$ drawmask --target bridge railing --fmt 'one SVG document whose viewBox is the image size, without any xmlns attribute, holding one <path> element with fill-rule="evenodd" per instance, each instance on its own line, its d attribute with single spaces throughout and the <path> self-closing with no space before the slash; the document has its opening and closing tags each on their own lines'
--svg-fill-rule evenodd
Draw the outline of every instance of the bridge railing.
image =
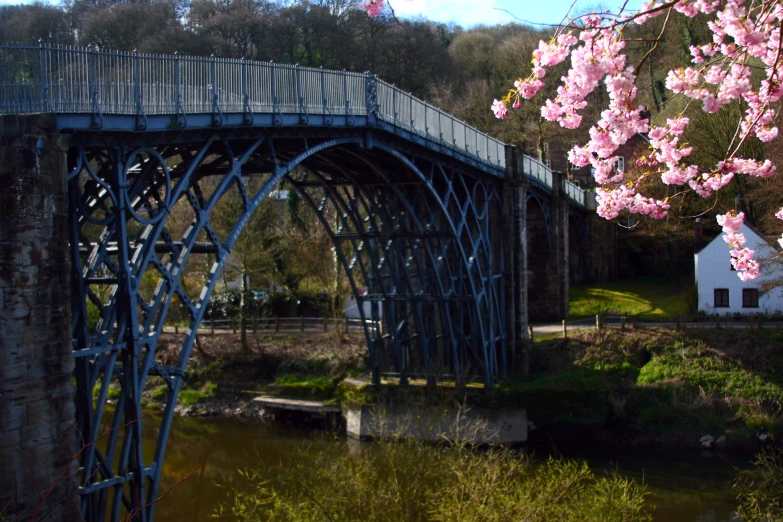
<svg viewBox="0 0 783 522">
<path fill-rule="evenodd" d="M 564 185 L 563 189 L 567 197 L 571 199 L 574 202 L 581 206 L 587 206 L 587 202 L 586 197 L 587 192 L 579 187 L 579 186 L 567 180 L 564 180 Z"/>
<path fill-rule="evenodd" d="M 24 45 L 0 45 L 0 113 L 15 114 L 50 112 L 66 114 L 85 113 L 96 115 L 172 115 L 240 113 L 307 114 L 353 116 L 365 116 L 372 111 L 382 120 L 461 152 L 499 169 L 505 168 L 504 144 L 431 105 L 371 75 L 240 59 L 135 53 L 103 50 L 91 47 L 53 46 L 43 43 L 38 46 Z"/>
<path fill-rule="evenodd" d="M 50 112 L 63 114 L 122 115 L 169 115 L 212 114 L 219 118 L 225 113 L 241 113 L 252 119 L 253 114 L 286 114 L 352 116 L 366 116 L 371 112 L 381 120 L 467 155 L 499 170 L 505 169 L 505 144 L 470 126 L 451 115 L 371 75 L 240 59 L 135 53 L 103 50 L 91 47 L 41 45 L 0 45 L 0 113 L 17 114 Z M 526 176 L 547 189 L 552 189 L 553 177 L 549 167 L 526 155 L 523 167 Z M 579 206 L 588 206 L 584 192 L 568 182 L 563 190 Z"/>
<path fill-rule="evenodd" d="M 529 156 L 525 155 L 523 161 L 523 168 L 524 174 L 536 182 L 551 190 L 553 186 L 553 178 L 551 169 L 544 164 Z"/>
</svg>

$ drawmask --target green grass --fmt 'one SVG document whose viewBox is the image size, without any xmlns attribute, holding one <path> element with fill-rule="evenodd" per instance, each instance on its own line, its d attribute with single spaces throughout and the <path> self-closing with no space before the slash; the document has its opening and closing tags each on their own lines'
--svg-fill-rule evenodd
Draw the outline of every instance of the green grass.
<svg viewBox="0 0 783 522">
<path fill-rule="evenodd" d="M 182 390 L 179 394 L 178 400 L 183 406 L 188 407 L 200 401 L 206 397 L 206 394 L 205 394 L 199 390 Z"/>
<path fill-rule="evenodd" d="M 657 351 L 652 358 L 640 371 L 637 384 L 642 385 L 656 384 L 665 381 L 678 381 L 681 386 L 703 390 L 710 395 L 723 395 L 751 401 L 760 401 L 774 404 L 777 409 L 783 407 L 783 389 L 780 384 L 769 379 L 769 376 L 763 376 L 742 367 L 735 361 L 727 357 L 719 357 L 702 343 L 690 341 L 681 341 Z"/>
<path fill-rule="evenodd" d="M 197 403 L 206 398 L 216 396 L 218 388 L 217 384 L 208 382 L 197 389 L 185 389 L 180 391 L 178 398 L 181 405 L 185 407 L 188 407 Z"/>
<path fill-rule="evenodd" d="M 296 387 L 309 388 L 321 391 L 329 390 L 335 388 L 335 381 L 333 377 L 325 376 L 318 376 L 303 374 L 287 374 L 276 377 L 275 384 L 292 387 Z"/>
<path fill-rule="evenodd" d="M 680 281 L 676 279 L 640 278 L 611 282 L 589 286 L 583 285 L 571 287 L 569 312 L 572 319 L 589 317 L 610 311 L 642 318 L 657 319 L 669 318 L 688 313 L 688 301 L 691 290 L 690 281 Z"/>
</svg>

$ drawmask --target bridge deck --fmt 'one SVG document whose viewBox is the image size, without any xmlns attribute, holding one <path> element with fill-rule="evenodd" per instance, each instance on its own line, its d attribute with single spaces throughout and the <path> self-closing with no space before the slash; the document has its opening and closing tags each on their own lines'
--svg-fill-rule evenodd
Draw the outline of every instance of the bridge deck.
<svg viewBox="0 0 783 522">
<path fill-rule="evenodd" d="M 102 50 L 96 48 L 60 47 L 42 43 L 38 45 L 0 45 L 0 114 L 55 113 L 60 129 L 143 132 L 223 127 L 309 127 L 380 128 L 450 156 L 498 177 L 505 176 L 505 144 L 437 108 L 368 73 L 363 74 L 240 59 L 144 54 Z M 525 155 L 523 170 L 529 181 L 547 191 L 552 189 L 553 178 L 550 168 Z M 563 190 L 575 205 L 585 207 L 587 194 L 577 186 L 566 181 Z"/>
</svg>

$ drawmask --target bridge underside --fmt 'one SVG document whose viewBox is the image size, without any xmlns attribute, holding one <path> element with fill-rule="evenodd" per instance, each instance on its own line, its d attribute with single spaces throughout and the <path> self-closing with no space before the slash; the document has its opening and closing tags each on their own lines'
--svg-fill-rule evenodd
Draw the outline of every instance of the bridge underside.
<svg viewBox="0 0 783 522">
<path fill-rule="evenodd" d="M 85 440 L 96 441 L 107 427 L 114 428 L 104 442 L 87 446 L 82 457 L 82 512 L 89 520 L 116 519 L 121 510 L 138 508 L 154 501 L 170 422 L 198 326 L 236 240 L 259 203 L 282 182 L 298 191 L 326 229 L 363 317 L 373 380 L 378 382 L 383 371 L 398 375 L 402 384 L 415 375 L 433 384 L 440 378 L 481 380 L 490 386 L 505 376 L 509 362 L 505 331 L 500 183 L 480 171 L 438 160 L 428 151 L 387 136 L 357 130 L 341 132 L 338 137 L 306 138 L 285 132 L 192 133 L 141 140 L 135 134 L 75 134 L 68 155 L 71 222 L 72 311 L 77 383 L 77 423 Z M 140 395 L 150 376 L 161 377 L 170 387 L 156 452 L 151 462 L 142 455 Z M 177 308 L 190 325 L 175 365 L 161 366 L 154 356 L 168 315 Z M 213 225 L 224 216 L 227 202 L 242 206 L 229 232 Z M 121 390 L 114 413 L 104 411 L 110 383 L 119 384 Z M 154 504 L 142 509 L 145 519 L 153 516 Z"/>
</svg>

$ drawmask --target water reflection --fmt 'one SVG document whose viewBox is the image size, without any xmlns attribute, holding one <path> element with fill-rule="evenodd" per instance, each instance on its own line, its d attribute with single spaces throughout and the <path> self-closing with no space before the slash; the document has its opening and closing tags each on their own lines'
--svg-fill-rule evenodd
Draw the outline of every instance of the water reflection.
<svg viewBox="0 0 783 522">
<path fill-rule="evenodd" d="M 157 506 L 156 517 L 157 522 L 203 522 L 215 520 L 212 516 L 218 504 L 232 502 L 232 489 L 249 487 L 238 473 L 239 469 L 258 468 L 284 470 L 296 453 L 323 451 L 341 443 L 351 455 L 367 449 L 366 443 L 348 441 L 330 432 L 299 429 L 274 423 L 248 420 L 175 418 L 169 442 L 160 491 L 164 496 Z M 646 482 L 650 492 L 649 503 L 654 505 L 653 514 L 655 522 L 731 522 L 737 520 L 733 515 L 733 495 L 727 485 L 733 476 L 735 465 L 745 466 L 747 461 L 733 461 L 719 458 L 705 459 L 689 453 L 675 454 L 641 450 L 635 453 L 613 454 L 558 448 L 558 452 L 567 457 L 584 458 L 596 472 L 619 471 L 621 475 Z M 154 417 L 145 424 L 146 455 L 152 457 L 157 427 Z M 533 448 L 533 454 L 540 455 L 548 451 L 543 448 Z M 274 485 L 276 476 L 267 478 Z M 221 517 L 230 522 L 233 518 Z"/>
</svg>

